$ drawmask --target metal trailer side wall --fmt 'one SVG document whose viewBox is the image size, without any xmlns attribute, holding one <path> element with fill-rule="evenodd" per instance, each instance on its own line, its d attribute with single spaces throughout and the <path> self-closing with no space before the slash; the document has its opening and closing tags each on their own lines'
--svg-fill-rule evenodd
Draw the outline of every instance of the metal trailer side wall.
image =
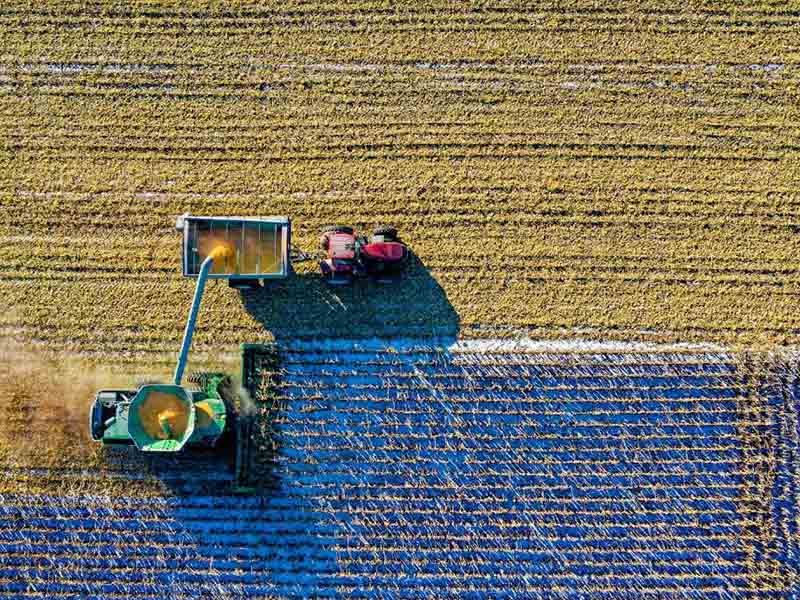
<svg viewBox="0 0 800 600">
<path fill-rule="evenodd" d="M 216 261 L 208 278 L 282 278 L 288 275 L 290 268 L 289 250 L 290 230 L 290 220 L 286 217 L 245 218 L 233 217 L 198 217 L 186 215 L 183 219 L 183 275 L 189 277 L 197 277 L 203 261 L 216 246 L 223 244 L 233 248 L 232 256 Z"/>
</svg>

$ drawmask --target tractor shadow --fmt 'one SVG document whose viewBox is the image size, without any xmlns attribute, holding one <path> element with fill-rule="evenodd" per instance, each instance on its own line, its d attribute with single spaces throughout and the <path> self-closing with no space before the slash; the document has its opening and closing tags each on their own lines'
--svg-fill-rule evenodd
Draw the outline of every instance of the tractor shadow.
<svg viewBox="0 0 800 600">
<path fill-rule="evenodd" d="M 358 280 L 347 286 L 331 286 L 323 281 L 314 262 L 301 265 L 303 269 L 284 280 L 267 281 L 261 289 L 240 291 L 244 309 L 279 341 L 283 339 L 310 338 L 434 338 L 440 342 L 456 341 L 460 328 L 460 319 L 443 289 L 418 257 L 412 252 L 404 274 L 391 283 L 382 283 L 366 279 Z"/>
<path fill-rule="evenodd" d="M 278 346 L 302 338 L 335 339 L 415 338 L 439 345 L 448 345 L 456 341 L 460 328 L 460 319 L 443 289 L 418 257 L 410 252 L 409 262 L 402 275 L 390 283 L 382 283 L 366 279 L 354 281 L 350 286 L 331 286 L 322 280 L 315 262 L 302 264 L 302 270 L 283 280 L 268 281 L 261 289 L 240 291 L 242 304 L 247 312 L 274 336 Z M 269 400 L 269 394 L 255 398 L 259 406 L 269 405 L 267 409 L 261 409 L 258 427 L 260 431 L 261 472 L 277 473 L 275 460 L 280 454 L 283 437 L 281 427 L 286 412 L 281 390 L 280 371 L 278 367 L 276 394 Z M 262 496 L 280 493 L 280 475 L 265 479 L 260 492 Z"/>
</svg>

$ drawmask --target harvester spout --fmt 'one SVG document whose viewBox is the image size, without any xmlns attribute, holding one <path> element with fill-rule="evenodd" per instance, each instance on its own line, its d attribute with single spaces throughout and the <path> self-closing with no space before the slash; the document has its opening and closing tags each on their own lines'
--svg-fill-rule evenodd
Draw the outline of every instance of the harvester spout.
<svg viewBox="0 0 800 600">
<path fill-rule="evenodd" d="M 205 286 L 206 280 L 216 258 L 226 258 L 232 253 L 231 249 L 224 245 L 220 245 L 215 248 L 205 259 L 202 263 L 198 276 L 192 304 L 184 333 L 183 340 L 174 376 L 174 385 L 181 385 L 183 374 L 185 368 L 189 350 L 191 343 L 196 320 Z"/>
</svg>

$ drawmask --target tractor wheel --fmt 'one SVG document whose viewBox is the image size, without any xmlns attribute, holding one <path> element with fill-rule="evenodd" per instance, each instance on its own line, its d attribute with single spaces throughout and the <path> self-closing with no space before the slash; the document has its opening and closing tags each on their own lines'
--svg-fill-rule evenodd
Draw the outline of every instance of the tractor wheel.
<svg viewBox="0 0 800 600">
<path fill-rule="evenodd" d="M 386 241 L 396 241 L 398 233 L 397 229 L 393 226 L 387 225 L 383 225 L 378 227 L 373 231 L 373 235 L 378 236 L 383 236 Z"/>
<path fill-rule="evenodd" d="M 323 228 L 322 231 L 323 234 L 328 233 L 342 233 L 350 235 L 354 234 L 354 230 L 352 227 L 337 225 L 331 225 Z"/>
</svg>

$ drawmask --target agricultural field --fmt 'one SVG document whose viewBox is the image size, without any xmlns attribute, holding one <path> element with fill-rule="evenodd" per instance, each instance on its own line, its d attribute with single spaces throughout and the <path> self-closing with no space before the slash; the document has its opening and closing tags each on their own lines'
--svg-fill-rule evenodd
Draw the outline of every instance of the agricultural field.
<svg viewBox="0 0 800 600">
<path fill-rule="evenodd" d="M 142 485 L 143 469 L 131 462 L 104 465 L 103 479 L 117 486 L 113 494 L 99 493 L 93 470 L 41 470 L 39 483 L 51 478 L 72 491 L 57 494 L 10 492 L 15 481 L 7 476 L 0 497 L 0 592 L 89 597 L 161 598 L 166 585 L 173 597 L 437 597 L 442 588 L 457 597 L 561 598 L 579 589 L 595 597 L 702 598 L 790 598 L 800 584 L 798 518 L 798 402 L 796 361 L 775 356 L 734 355 L 708 349 L 604 344 L 571 349 L 538 343 L 462 342 L 443 349 L 410 339 L 390 346 L 383 341 L 297 341 L 283 348 L 270 457 L 273 480 L 268 492 L 250 499 L 226 496 L 218 473 L 189 469 L 180 463 L 153 473 L 166 491 L 149 496 L 132 493 Z"/>
<path fill-rule="evenodd" d="M 665 3 L 627 0 L 526 3 L 382 2 L 31 1 L 7 0 L 0 7 L 0 467 L 0 598 L 442 597 L 568 598 L 796 598 L 800 591 L 800 410 L 796 351 L 800 330 L 800 4 L 790 1 Z M 257 414 L 256 496 L 233 496 L 226 456 L 154 458 L 89 442 L 86 415 L 94 390 L 168 378 L 175 361 L 195 282 L 181 277 L 176 215 L 290 215 L 294 244 L 313 252 L 322 226 L 340 222 L 363 230 L 394 223 L 415 255 L 401 284 L 328 288 L 311 263 L 297 264 L 295 275 L 250 292 L 210 281 L 200 313 L 189 366 L 238 373 L 239 344 L 276 342 L 281 362 L 253 393 Z"/>
<path fill-rule="evenodd" d="M 244 304 L 222 284 L 210 288 L 195 343 L 209 353 L 277 335 L 504 335 L 521 329 L 538 338 L 571 336 L 576 329 L 595 338 L 796 343 L 800 211 L 798 13 L 791 3 L 695 3 L 690 11 L 653 2 L 547 3 L 524 10 L 511 2 L 462 8 L 430 2 L 392 10 L 377 2 L 264 4 L 154 3 L 10 2 L 0 10 L 0 285 L 0 327 L 32 341 L 113 362 L 169 362 L 182 328 L 193 284 L 179 277 L 179 238 L 172 228 L 176 214 L 286 214 L 293 218 L 296 244 L 314 250 L 320 226 L 337 221 L 366 228 L 394 222 L 420 259 L 407 287 L 370 302 L 356 290 L 335 297 L 307 274 Z"/>
</svg>

